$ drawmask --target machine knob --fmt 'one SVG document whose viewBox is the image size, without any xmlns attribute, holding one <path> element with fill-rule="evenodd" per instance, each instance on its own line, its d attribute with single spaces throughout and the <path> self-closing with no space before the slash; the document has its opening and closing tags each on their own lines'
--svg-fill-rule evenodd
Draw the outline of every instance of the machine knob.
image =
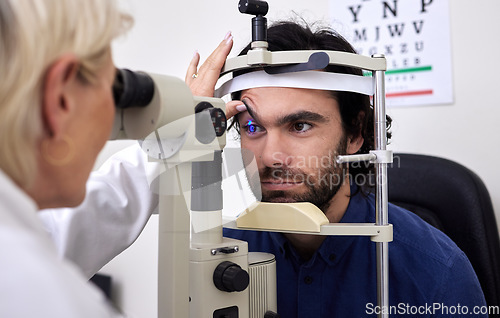
<svg viewBox="0 0 500 318">
<path fill-rule="evenodd" d="M 243 269 L 238 265 L 232 262 L 228 261 L 224 261 L 218 265 L 214 271 L 213 278 L 214 283 L 217 288 L 222 291 L 231 292 L 235 291 L 240 292 L 244 290 L 248 287 L 249 283 L 249 274 Z"/>
</svg>

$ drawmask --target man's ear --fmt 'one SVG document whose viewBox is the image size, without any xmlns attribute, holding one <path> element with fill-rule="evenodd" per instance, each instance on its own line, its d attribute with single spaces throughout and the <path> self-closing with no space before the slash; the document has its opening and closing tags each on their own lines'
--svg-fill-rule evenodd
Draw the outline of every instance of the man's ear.
<svg viewBox="0 0 500 318">
<path fill-rule="evenodd" d="M 357 135 L 354 135 L 348 138 L 347 151 L 348 154 L 354 154 L 359 151 L 359 150 L 362 146 L 364 142 L 364 139 L 362 134 L 362 130 L 363 124 L 365 118 L 365 114 L 362 110 L 358 115 L 357 121 L 359 129 Z"/>
<path fill-rule="evenodd" d="M 77 79 L 79 64 L 78 59 L 72 54 L 65 54 L 56 60 L 48 69 L 45 74 L 42 92 L 42 115 L 44 120 L 45 128 L 49 136 L 57 136 L 61 134 L 68 124 L 68 117 L 73 107 L 72 102 L 73 101 L 70 97 L 72 87 Z"/>
<path fill-rule="evenodd" d="M 349 154 L 354 154 L 359 151 L 359 150 L 362 146 L 364 141 L 364 138 L 360 135 L 362 134 L 357 134 L 359 135 L 348 139 L 347 152 Z"/>
</svg>

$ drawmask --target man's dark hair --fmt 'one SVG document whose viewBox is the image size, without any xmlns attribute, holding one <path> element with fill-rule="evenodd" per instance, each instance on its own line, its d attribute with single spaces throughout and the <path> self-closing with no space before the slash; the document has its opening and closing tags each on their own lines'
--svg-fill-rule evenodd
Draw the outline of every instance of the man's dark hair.
<svg viewBox="0 0 500 318">
<path fill-rule="evenodd" d="M 314 50 L 321 50 L 338 51 L 356 53 L 353 47 L 343 37 L 333 30 L 329 28 L 323 28 L 313 31 L 307 24 L 288 21 L 274 23 L 269 29 L 268 27 L 268 51 Z M 366 95 L 352 92 L 338 91 L 330 91 L 337 102 L 339 106 L 343 127 L 347 137 L 353 136 L 354 137 L 361 135 L 364 139 L 364 143 L 357 153 L 367 153 L 374 148 L 374 134 L 373 111 L 370 102 L 370 97 Z M 355 163 L 350 165 L 349 172 L 352 179 L 361 187 L 367 187 L 369 180 L 366 176 L 373 168 L 373 164 L 363 163 Z M 363 74 L 361 69 L 337 65 L 329 65 L 323 70 L 327 72 L 350 74 L 362 76 Z M 389 131 L 391 121 L 390 117 L 387 117 L 387 137 L 390 138 L 391 134 Z M 250 44 L 239 53 L 244 56 L 250 49 Z M 238 118 L 236 115 L 233 121 L 235 127 L 239 132 Z M 240 99 L 241 93 L 234 93 L 231 99 Z M 357 178 L 358 175 L 366 175 L 362 178 Z M 240 75 L 235 71 L 234 76 Z"/>
</svg>

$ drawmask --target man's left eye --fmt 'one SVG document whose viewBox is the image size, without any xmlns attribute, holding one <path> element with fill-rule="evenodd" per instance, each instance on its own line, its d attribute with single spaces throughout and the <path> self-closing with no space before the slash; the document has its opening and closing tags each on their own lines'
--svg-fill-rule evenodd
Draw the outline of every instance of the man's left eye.
<svg viewBox="0 0 500 318">
<path fill-rule="evenodd" d="M 311 125 L 307 123 L 296 123 L 293 125 L 293 129 L 296 131 L 300 132 L 304 132 L 312 128 L 312 125 Z"/>
</svg>

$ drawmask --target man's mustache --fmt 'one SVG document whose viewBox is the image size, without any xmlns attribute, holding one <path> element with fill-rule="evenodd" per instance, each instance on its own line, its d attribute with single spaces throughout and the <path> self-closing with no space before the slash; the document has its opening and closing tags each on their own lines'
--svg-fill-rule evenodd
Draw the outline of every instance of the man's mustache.
<svg viewBox="0 0 500 318">
<path fill-rule="evenodd" d="M 265 167 L 260 174 L 261 182 L 271 181 L 276 180 L 282 180 L 284 181 L 289 180 L 296 181 L 304 180 L 308 176 L 301 169 L 285 168 L 281 167 L 279 168 Z"/>
</svg>

